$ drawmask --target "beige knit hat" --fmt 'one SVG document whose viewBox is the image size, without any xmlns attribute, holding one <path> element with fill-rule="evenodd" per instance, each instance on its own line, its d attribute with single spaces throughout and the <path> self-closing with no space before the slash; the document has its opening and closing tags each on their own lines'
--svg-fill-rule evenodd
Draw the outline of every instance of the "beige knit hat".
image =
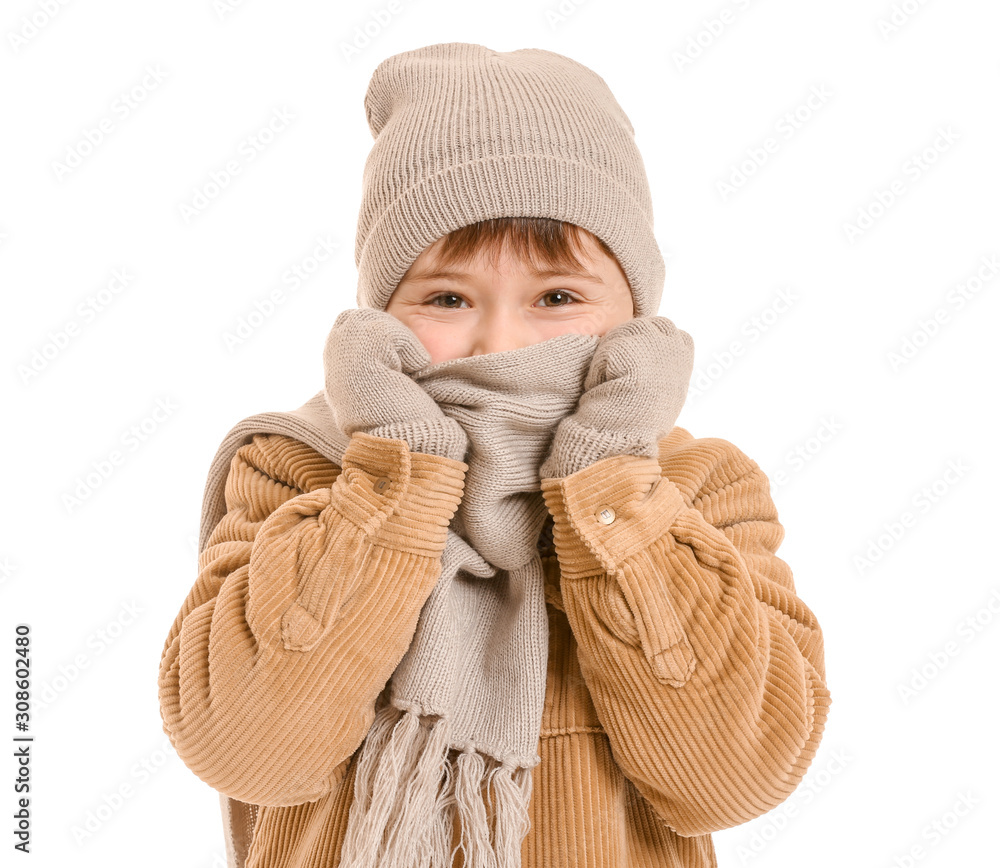
<svg viewBox="0 0 1000 868">
<path fill-rule="evenodd" d="M 615 254 L 631 286 L 638 316 L 657 315 L 666 267 L 654 236 L 651 197 L 643 162 L 634 140 L 634 128 L 603 79 L 589 68 L 563 55 L 540 49 L 497 52 L 478 44 L 439 43 L 385 58 L 374 71 L 365 98 L 367 120 L 375 141 L 365 165 L 355 253 L 359 276 L 357 305 L 384 309 L 398 282 L 422 250 L 444 235 L 469 224 L 504 216 L 546 217 L 579 225 L 603 240 Z"/>
</svg>

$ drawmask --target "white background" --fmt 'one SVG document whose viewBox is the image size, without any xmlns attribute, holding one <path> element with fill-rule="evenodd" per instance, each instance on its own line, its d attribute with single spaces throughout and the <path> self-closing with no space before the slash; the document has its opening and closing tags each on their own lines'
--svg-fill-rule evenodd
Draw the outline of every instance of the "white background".
<svg viewBox="0 0 1000 868">
<path fill-rule="evenodd" d="M 541 3 L 400 2 L 379 28 L 374 5 L 295 2 L 52 3 L 16 1 L 0 14 L 0 180 L 4 448 L 0 604 L 7 655 L 2 728 L 13 736 L 14 623 L 31 624 L 34 687 L 31 857 L 16 864 L 217 867 L 224 859 L 218 797 L 177 759 L 161 729 L 155 682 L 162 643 L 196 573 L 195 545 L 205 473 L 229 426 L 250 413 L 296 407 L 322 387 L 322 343 L 338 311 L 355 305 L 354 235 L 363 162 L 372 141 L 361 104 L 373 67 L 390 54 L 436 42 L 473 41 L 502 51 L 539 46 L 571 56 L 602 74 L 634 123 L 653 191 L 657 236 L 669 264 L 661 312 L 695 337 L 695 390 L 677 421 L 695 435 L 728 438 L 769 474 L 786 538 L 779 551 L 824 628 L 833 707 L 823 744 L 806 780 L 785 804 L 751 823 L 715 835 L 720 866 L 997 865 L 998 764 L 996 730 L 1000 601 L 996 554 L 996 341 L 1000 251 L 997 5 L 987 2 L 627 2 Z M 238 347 L 223 341 L 294 265 L 305 269 L 320 238 L 337 249 Z M 190 220 L 180 210 L 234 157 L 242 170 Z M 3 864 L 13 845 L 13 747 L 2 767 Z M 293 116 L 265 147 L 248 145 L 278 110 Z M 344 49 L 367 24 L 375 36 L 348 57 Z M 116 448 L 124 457 L 104 478 L 98 470 Z M 770 136 L 777 146 L 762 163 L 751 158 Z M 102 121 L 111 128 L 96 145 L 87 145 Z"/>
</svg>

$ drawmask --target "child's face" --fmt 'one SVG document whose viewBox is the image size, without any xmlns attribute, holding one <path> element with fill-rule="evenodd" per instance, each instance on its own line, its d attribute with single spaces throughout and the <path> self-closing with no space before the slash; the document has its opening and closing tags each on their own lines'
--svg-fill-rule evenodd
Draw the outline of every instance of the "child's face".
<svg viewBox="0 0 1000 868">
<path fill-rule="evenodd" d="M 601 336 L 615 326 L 634 318 L 633 299 L 625 276 L 615 260 L 602 251 L 594 238 L 585 234 L 580 259 L 586 264 L 583 272 L 571 274 L 560 268 L 554 274 L 535 274 L 530 264 L 505 251 L 496 269 L 483 252 L 472 261 L 457 268 L 440 269 L 436 254 L 439 240 L 421 252 L 397 286 L 385 310 L 410 327 L 430 354 L 432 364 L 452 359 L 522 348 L 567 333 Z"/>
</svg>

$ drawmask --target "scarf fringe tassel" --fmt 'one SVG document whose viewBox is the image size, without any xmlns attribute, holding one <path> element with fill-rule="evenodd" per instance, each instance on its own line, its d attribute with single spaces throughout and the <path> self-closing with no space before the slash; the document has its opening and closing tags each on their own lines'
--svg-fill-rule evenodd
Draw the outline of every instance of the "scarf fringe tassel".
<svg viewBox="0 0 1000 868">
<path fill-rule="evenodd" d="M 402 711 L 389 703 L 378 711 L 361 750 L 340 865 L 347 868 L 452 868 L 457 849 L 462 849 L 465 868 L 517 868 L 520 864 L 520 847 L 530 825 L 528 810 L 532 788 L 532 769 L 499 762 L 470 748 L 452 758 L 448 741 L 450 722 L 442 717 L 433 722 L 413 711 Z M 461 839 L 456 849 L 451 849 L 456 812 L 461 821 Z"/>
</svg>

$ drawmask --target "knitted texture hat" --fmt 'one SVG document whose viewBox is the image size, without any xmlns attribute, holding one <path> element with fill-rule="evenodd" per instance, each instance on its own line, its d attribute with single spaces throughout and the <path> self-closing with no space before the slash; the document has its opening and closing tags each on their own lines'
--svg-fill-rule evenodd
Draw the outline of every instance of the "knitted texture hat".
<svg viewBox="0 0 1000 868">
<path fill-rule="evenodd" d="M 441 43 L 397 54 L 382 61 L 372 75 L 364 101 L 368 123 L 375 140 L 365 165 L 355 253 L 359 276 L 357 305 L 383 309 L 409 266 L 434 241 L 463 226 L 498 217 L 544 217 L 577 224 L 604 241 L 614 253 L 631 285 L 637 316 L 657 315 L 666 267 L 654 236 L 651 197 L 643 162 L 634 140 L 634 129 L 604 80 L 587 66 L 562 55 L 538 48 L 499 52 L 471 43 Z"/>
</svg>

